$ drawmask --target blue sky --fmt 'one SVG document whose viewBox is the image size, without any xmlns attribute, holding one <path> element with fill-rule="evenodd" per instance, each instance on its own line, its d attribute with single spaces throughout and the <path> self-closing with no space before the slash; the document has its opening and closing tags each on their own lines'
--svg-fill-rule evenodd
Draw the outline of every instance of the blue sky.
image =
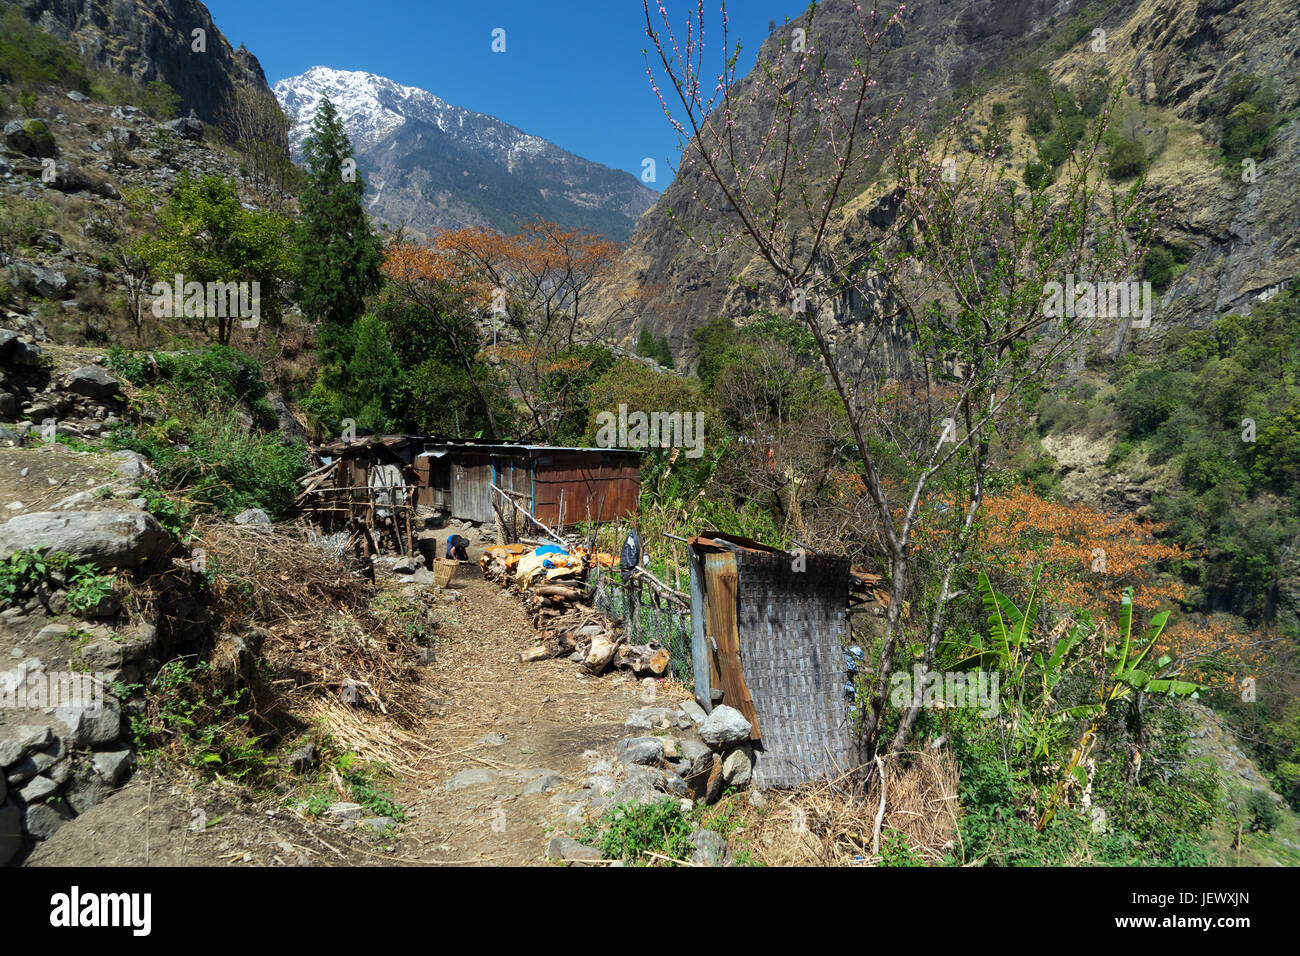
<svg viewBox="0 0 1300 956">
<path fill-rule="evenodd" d="M 648 47 L 641 0 L 406 0 L 205 0 L 216 24 L 236 48 L 242 42 L 259 58 L 270 84 L 316 65 L 372 72 L 404 84 L 428 89 L 448 102 L 496 117 L 586 158 L 640 175 L 643 157 L 654 157 L 658 168 L 657 191 L 666 187 L 676 164 L 676 139 L 648 83 L 641 50 Z M 743 43 L 742 72 L 750 65 L 772 19 L 779 23 L 806 7 L 804 0 L 736 0 L 728 6 L 731 34 Z M 695 0 L 664 0 L 675 28 L 683 24 Z M 492 31 L 499 27 L 506 31 L 506 53 L 492 53 Z M 706 2 L 707 27 L 718 23 L 717 0 Z"/>
</svg>

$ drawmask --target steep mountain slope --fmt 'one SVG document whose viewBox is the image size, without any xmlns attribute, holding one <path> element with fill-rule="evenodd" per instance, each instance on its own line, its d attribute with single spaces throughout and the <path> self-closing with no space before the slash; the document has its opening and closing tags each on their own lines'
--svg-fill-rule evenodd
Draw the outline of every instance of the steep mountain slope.
<svg viewBox="0 0 1300 956">
<path fill-rule="evenodd" d="M 367 180 L 370 210 L 379 219 L 394 226 L 405 222 L 410 230 L 424 235 L 435 229 L 480 225 L 512 232 L 519 222 L 537 216 L 607 234 L 617 240 L 627 239 L 637 218 L 653 203 L 655 195 L 632 175 L 593 163 L 494 118 L 451 105 L 428 91 L 402 85 L 371 73 L 342 71 L 319 66 L 274 84 L 275 94 L 294 121 L 291 144 L 299 150 L 321 97 L 327 96 L 339 110 Z"/>
<path fill-rule="evenodd" d="M 267 91 L 266 79 L 258 60 L 243 47 L 235 51 L 214 23 L 206 7 L 197 0 L 20 0 L 19 5 L 27 19 L 75 48 L 84 57 L 98 67 L 126 76 L 141 84 L 161 79 L 181 96 L 180 112 L 183 117 L 192 109 L 199 119 L 230 129 L 234 91 L 239 84 L 249 84 L 259 91 Z M 202 30 L 202 51 L 196 50 L 195 30 Z"/>
<path fill-rule="evenodd" d="M 1300 242 L 1295 235 L 1300 157 L 1300 129 L 1293 120 L 1300 94 L 1295 62 L 1300 43 L 1300 15 L 1287 0 L 1101 0 L 1013 0 L 1003 3 L 922 1 L 908 5 L 902 28 L 890 32 L 887 50 L 875 66 L 877 105 L 903 97 L 914 106 L 931 97 L 939 103 L 975 82 L 988 89 L 990 99 L 1008 103 L 1013 117 L 1013 164 L 1019 167 L 1036 156 L 1017 110 L 1024 69 L 1039 63 L 1056 82 L 1075 83 L 1100 68 L 1126 88 L 1118 122 L 1132 121 L 1146 134 L 1168 136 L 1149 169 L 1148 195 L 1162 213 L 1162 238 L 1185 247 L 1183 269 L 1164 291 L 1154 319 L 1154 333 L 1173 324 L 1204 325 L 1225 312 L 1249 306 L 1253 298 L 1300 272 Z M 728 282 L 728 276 L 760 277 L 765 271 L 743 246 L 705 257 L 683 233 L 710 221 L 706 210 L 727 208 L 717 188 L 697 175 L 682 174 L 639 223 L 618 277 L 602 290 L 607 300 L 651 290 L 643 315 L 622 320 L 629 338 L 642 324 L 667 337 L 676 355 L 693 355 L 692 331 L 716 314 L 742 319 L 756 308 L 781 305 Z M 1236 77 L 1251 74 L 1274 82 L 1279 116 L 1290 118 L 1275 133 L 1270 155 L 1259 163 L 1253 184 L 1226 170 L 1217 145 L 1218 125 L 1204 107 Z M 852 0 L 830 0 L 822 5 L 814 28 L 835 65 L 857 48 Z M 850 251 L 870 234 L 875 207 L 869 194 L 847 206 L 831 241 Z M 833 337 L 854 334 L 867 306 L 856 292 L 847 291 L 823 309 Z M 745 105 L 734 116 L 737 126 L 754 131 L 770 116 L 770 104 Z M 790 41 L 796 19 L 764 41 L 761 58 Z M 1106 52 L 1091 50 L 1094 29 L 1106 30 Z M 879 347 L 897 350 L 903 341 L 885 339 Z M 978 110 L 974 133 L 982 129 Z"/>
</svg>

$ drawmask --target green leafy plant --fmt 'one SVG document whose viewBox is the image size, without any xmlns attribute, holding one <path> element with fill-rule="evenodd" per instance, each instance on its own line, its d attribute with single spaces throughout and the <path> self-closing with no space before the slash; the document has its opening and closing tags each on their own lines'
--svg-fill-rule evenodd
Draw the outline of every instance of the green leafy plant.
<svg viewBox="0 0 1300 956">
<path fill-rule="evenodd" d="M 692 816 L 684 813 L 677 800 L 664 800 L 648 804 L 620 804 L 606 811 L 598 824 L 589 825 L 580 832 L 578 840 L 598 847 L 605 859 L 620 859 L 635 865 L 662 864 L 673 865 L 672 861 L 685 859 L 693 849 L 690 837 L 697 825 Z M 655 854 L 668 859 L 662 860 L 647 854 Z"/>
</svg>

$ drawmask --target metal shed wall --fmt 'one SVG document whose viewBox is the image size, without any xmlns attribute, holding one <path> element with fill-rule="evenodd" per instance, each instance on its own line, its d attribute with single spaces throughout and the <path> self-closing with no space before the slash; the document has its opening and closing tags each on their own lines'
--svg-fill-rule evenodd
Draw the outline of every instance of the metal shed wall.
<svg viewBox="0 0 1300 956">
<path fill-rule="evenodd" d="M 636 513 L 640 489 L 639 455 L 593 450 L 535 449 L 532 461 L 532 498 L 535 517 L 553 527 L 584 521 L 608 521 Z"/>
<path fill-rule="evenodd" d="M 847 616 L 849 561 L 841 557 L 804 555 L 802 570 L 795 571 L 793 555 L 768 549 L 733 548 L 731 554 L 707 545 L 690 547 L 696 695 L 706 709 L 711 710 L 710 692 L 723 686 L 727 662 L 718 659 L 719 635 L 709 634 L 705 611 L 710 591 L 718 591 L 724 582 L 713 580 L 723 567 L 735 566 L 735 628 L 743 692 L 761 731 L 753 772 L 757 787 L 788 787 L 837 775 L 850 768 L 852 759 L 848 704 L 845 698 Z M 741 702 L 725 699 L 721 702 L 737 707 Z M 707 542 L 713 533 L 700 536 Z M 728 683 L 738 684 L 734 674 Z"/>
<path fill-rule="evenodd" d="M 493 475 L 490 457 L 486 454 L 454 452 L 451 469 L 452 475 L 452 516 L 459 519 L 480 522 L 489 522 L 493 520 L 492 498 L 495 493 L 491 489 Z"/>
</svg>

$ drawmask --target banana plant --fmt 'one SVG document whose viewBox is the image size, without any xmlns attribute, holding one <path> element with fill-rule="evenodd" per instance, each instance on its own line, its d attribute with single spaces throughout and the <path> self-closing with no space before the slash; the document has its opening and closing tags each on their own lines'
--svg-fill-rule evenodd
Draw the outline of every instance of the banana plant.
<svg viewBox="0 0 1300 956">
<path fill-rule="evenodd" d="M 963 661 L 998 670 L 1003 680 L 1003 700 L 1011 710 L 1004 716 L 1013 734 L 1012 752 L 1030 767 L 1030 776 L 1052 791 L 1037 824 L 1040 831 L 1052 820 L 1070 778 L 1087 785 L 1085 764 L 1105 716 L 1120 702 L 1135 702 L 1142 694 L 1192 698 L 1204 687 L 1178 678 L 1172 657 L 1164 653 L 1152 664 L 1146 664 L 1169 617 L 1169 611 L 1155 614 L 1144 634 L 1133 637 L 1132 589 L 1125 590 L 1121 603 L 1117 641 L 1108 640 L 1107 628 L 1098 628 L 1086 614 L 1063 616 L 1043 641 L 1034 635 L 1041 604 L 1041 569 L 1035 572 L 1023 612 L 1010 598 L 995 591 L 985 573 L 979 573 L 978 584 L 988 621 L 988 641 L 978 635 L 961 649 Z M 1078 665 L 1097 655 L 1101 656 L 1101 679 L 1095 686 L 1094 700 L 1064 707 L 1057 695 L 1062 682 Z M 1043 780 L 1041 767 L 1059 765 L 1054 755 L 1074 739 L 1072 728 L 1087 720 L 1089 726 L 1073 747 L 1062 771 Z"/>
<path fill-rule="evenodd" d="M 1105 642 L 1102 647 L 1103 654 L 1113 655 L 1114 665 L 1109 671 L 1109 688 L 1105 679 L 1099 684 L 1099 702 L 1066 710 L 1075 718 L 1091 719 L 1091 723 L 1078 743 L 1039 820 L 1037 828 L 1041 833 L 1055 815 L 1070 777 L 1086 786 L 1087 774 L 1084 764 L 1094 745 L 1099 727 L 1112 708 L 1120 701 L 1135 701 L 1141 695 L 1163 694 L 1170 697 L 1193 698 L 1206 688 L 1194 682 L 1177 679 L 1170 654 L 1162 654 L 1148 670 L 1140 666 L 1155 647 L 1169 617 L 1168 610 L 1154 615 L 1145 633 L 1135 643 L 1132 634 L 1133 601 L 1131 588 L 1126 588 L 1122 596 L 1119 620 L 1119 646 L 1115 649 Z"/>
</svg>

